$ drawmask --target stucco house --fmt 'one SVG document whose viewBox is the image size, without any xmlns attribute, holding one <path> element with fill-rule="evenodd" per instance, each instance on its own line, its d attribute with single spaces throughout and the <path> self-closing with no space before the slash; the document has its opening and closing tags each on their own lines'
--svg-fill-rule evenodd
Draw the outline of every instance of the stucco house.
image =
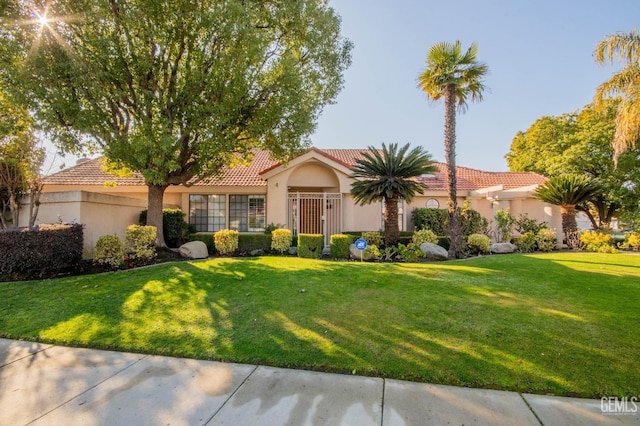
<svg viewBox="0 0 640 426">
<path fill-rule="evenodd" d="M 212 232 L 227 228 L 245 232 L 262 232 L 266 224 L 282 224 L 296 233 L 324 233 L 327 245 L 330 235 L 346 231 L 380 230 L 383 226 L 383 207 L 381 203 L 357 206 L 349 192 L 353 179 L 349 177 L 352 167 L 364 151 L 357 149 L 325 149 L 311 148 L 285 164 L 272 160 L 267 151 L 256 151 L 249 165 L 226 169 L 218 178 L 206 178 L 187 186 L 171 186 L 165 191 L 164 201 L 165 207 L 180 207 L 187 215 L 187 220 L 200 232 Z M 100 160 L 87 160 L 46 178 L 38 222 L 45 223 L 60 221 L 85 223 L 85 248 L 92 248 L 99 236 L 114 233 L 122 236 L 127 225 L 137 223 L 139 211 L 146 208 L 147 188 L 141 176 L 117 177 L 104 172 Z M 528 172 L 489 172 L 463 167 L 457 167 L 458 203 L 466 202 L 490 221 L 498 209 L 505 209 L 515 216 L 525 213 L 539 221 L 546 221 L 551 228 L 561 229 L 560 209 L 532 198 L 532 191 L 546 180 L 543 176 Z M 400 230 L 412 230 L 411 211 L 419 207 L 447 208 L 447 178 L 445 164 L 435 163 L 439 171 L 419 178 L 430 188 L 400 208 Z"/>
</svg>

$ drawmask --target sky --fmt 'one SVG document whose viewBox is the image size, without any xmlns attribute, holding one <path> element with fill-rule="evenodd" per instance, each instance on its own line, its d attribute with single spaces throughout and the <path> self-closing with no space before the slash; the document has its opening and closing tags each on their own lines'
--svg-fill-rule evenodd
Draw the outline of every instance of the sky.
<svg viewBox="0 0 640 426">
<path fill-rule="evenodd" d="M 593 60 L 593 49 L 599 40 L 618 32 L 628 32 L 640 25 L 640 0 L 395 0 L 330 0 L 329 4 L 342 18 L 342 34 L 354 43 L 351 66 L 345 73 L 344 87 L 333 105 L 326 106 L 311 139 L 312 145 L 319 148 L 380 148 L 383 143 L 422 145 L 437 161 L 444 161 L 444 102 L 430 102 L 417 86 L 417 78 L 426 66 L 425 58 L 430 47 L 439 42 L 460 40 L 464 49 L 474 42 L 479 44 L 478 60 L 488 65 L 489 73 L 485 81 L 486 89 L 482 103 L 470 103 L 466 113 L 457 116 L 457 165 L 490 171 L 508 171 L 504 157 L 518 131 L 524 131 L 540 117 L 575 111 L 590 103 L 597 87 L 619 69 L 619 65 L 602 67 Z M 55 169 L 63 162 L 67 167 L 74 164 L 75 158 L 56 158 Z"/>
<path fill-rule="evenodd" d="M 317 148 L 363 148 L 392 143 L 421 145 L 438 161 L 444 161 L 444 104 L 431 102 L 417 86 L 417 77 L 426 67 L 426 54 L 431 46 L 442 41 L 454 42 L 459 39 L 466 50 L 473 41 L 479 44 L 478 60 L 485 63 L 490 70 L 485 82 L 487 88 L 482 103 L 470 103 L 466 112 L 457 116 L 457 165 L 490 171 L 507 171 L 508 167 L 504 158 L 517 131 L 524 131 L 540 117 L 573 112 L 591 102 L 597 86 L 608 79 L 620 66 L 599 66 L 593 59 L 594 46 L 608 35 L 628 31 L 640 26 L 640 0 L 453 0 L 449 1 L 417 0 L 330 0 L 330 4 L 342 18 L 342 33 L 354 43 L 351 67 L 346 71 L 344 87 L 335 104 L 326 106 L 311 141 Z"/>
</svg>

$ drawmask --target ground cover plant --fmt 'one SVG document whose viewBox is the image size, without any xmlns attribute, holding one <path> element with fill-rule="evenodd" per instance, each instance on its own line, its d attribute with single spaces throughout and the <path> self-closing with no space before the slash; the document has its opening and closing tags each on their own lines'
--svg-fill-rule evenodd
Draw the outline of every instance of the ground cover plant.
<svg viewBox="0 0 640 426">
<path fill-rule="evenodd" d="M 166 264 L 133 270 L 38 281 L 0 284 L 0 336 L 90 347 L 386 377 L 455 385 L 583 397 L 632 396 L 640 394 L 640 346 L 635 325 L 640 322 L 640 255 L 559 252 L 482 257 L 453 262 L 424 264 L 337 262 L 287 257 L 225 258 Z"/>
</svg>

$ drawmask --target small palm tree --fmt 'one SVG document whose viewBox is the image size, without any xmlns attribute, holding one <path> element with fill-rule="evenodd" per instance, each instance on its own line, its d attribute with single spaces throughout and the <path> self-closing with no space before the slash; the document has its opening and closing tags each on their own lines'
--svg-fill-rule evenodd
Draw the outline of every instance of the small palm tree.
<svg viewBox="0 0 640 426">
<path fill-rule="evenodd" d="M 451 239 L 450 256 L 459 257 L 462 253 L 462 236 L 457 214 L 457 185 L 455 161 L 456 125 L 456 105 L 459 111 L 464 112 L 469 98 L 473 101 L 482 101 L 485 87 L 482 80 L 488 71 L 488 67 L 484 64 L 477 61 L 478 46 L 474 42 L 466 52 L 462 51 L 460 40 L 453 43 L 441 42 L 431 47 L 426 58 L 427 67 L 419 77 L 419 86 L 427 95 L 430 100 L 436 101 L 444 97 L 445 107 L 445 153 L 448 170 L 448 186 L 449 234 Z"/>
<path fill-rule="evenodd" d="M 559 205 L 561 209 L 562 221 L 562 229 L 567 240 L 567 244 L 572 248 L 571 239 L 577 230 L 577 225 L 575 217 L 576 213 L 576 206 L 583 204 L 596 196 L 602 190 L 598 181 L 582 176 L 565 174 L 554 177 L 550 179 L 543 185 L 537 188 L 534 193 L 534 197 L 550 204 Z"/>
<path fill-rule="evenodd" d="M 594 100 L 594 105 L 604 107 L 606 98 L 612 97 L 620 99 L 616 121 L 616 130 L 612 145 L 614 149 L 614 159 L 616 163 L 620 155 L 629 148 L 633 148 L 640 137 L 640 35 L 636 29 L 630 32 L 611 35 L 599 42 L 594 51 L 595 60 L 600 64 L 611 63 L 618 61 L 625 64 L 621 70 L 597 88 Z"/>
<path fill-rule="evenodd" d="M 398 201 L 410 202 L 417 193 L 422 194 L 427 185 L 415 179 L 419 175 L 432 173 L 437 170 L 429 153 L 425 152 L 422 147 L 417 147 L 409 152 L 410 143 L 398 149 L 398 144 L 390 144 L 388 148 L 383 142 L 381 151 L 372 147 L 368 147 L 368 151 L 363 152 L 363 159 L 357 159 L 351 177 L 357 179 L 352 185 L 351 193 L 355 201 L 361 205 L 369 204 L 373 202 L 383 201 L 385 205 L 384 225 L 385 239 L 385 245 L 389 247 L 397 244 L 399 237 L 398 214 Z"/>
</svg>

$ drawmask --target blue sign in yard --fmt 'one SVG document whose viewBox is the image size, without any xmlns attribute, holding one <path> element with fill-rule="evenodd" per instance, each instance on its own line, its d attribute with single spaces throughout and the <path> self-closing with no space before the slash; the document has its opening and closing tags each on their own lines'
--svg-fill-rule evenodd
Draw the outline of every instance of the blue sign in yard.
<svg viewBox="0 0 640 426">
<path fill-rule="evenodd" d="M 361 238 L 360 238 L 355 241 L 355 245 L 356 249 L 363 251 L 367 246 L 367 241 Z"/>
</svg>

